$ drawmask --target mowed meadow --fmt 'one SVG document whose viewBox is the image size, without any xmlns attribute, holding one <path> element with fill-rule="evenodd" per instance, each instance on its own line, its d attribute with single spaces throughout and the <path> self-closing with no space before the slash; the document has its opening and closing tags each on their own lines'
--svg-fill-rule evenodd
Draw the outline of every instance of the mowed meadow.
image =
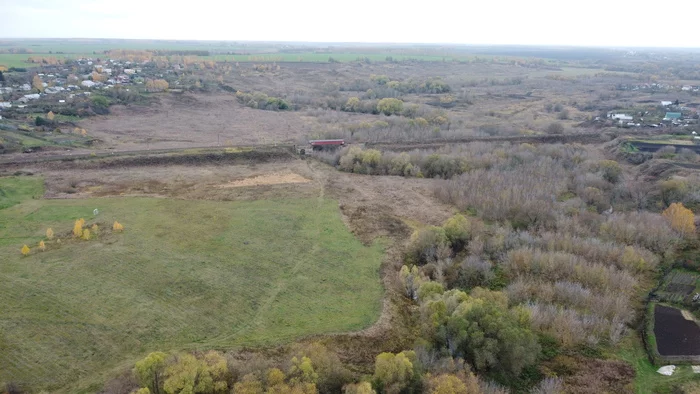
<svg viewBox="0 0 700 394">
<path fill-rule="evenodd" d="M 158 198 L 125 197 L 51 200 L 43 200 L 43 179 L 36 177 L 0 177 L 0 308 L 0 381 L 16 382 L 36 390 L 72 392 L 98 390 L 102 381 L 152 351 L 188 350 L 276 344 L 306 335 L 362 329 L 372 324 L 380 314 L 380 302 L 383 292 L 378 271 L 384 252 L 380 243 L 365 247 L 343 224 L 337 202 L 323 198 L 249 201 L 192 201 Z M 87 229 L 96 223 L 99 229 L 90 241 L 72 237 L 73 222 L 85 217 Z M 114 232 L 111 225 L 117 219 L 125 228 L 123 232 Z M 25 243 L 32 249 L 26 257 L 19 251 Z M 54 240 L 46 239 L 46 228 L 54 229 Z M 36 245 L 45 239 L 46 250 L 41 252 Z"/>
</svg>

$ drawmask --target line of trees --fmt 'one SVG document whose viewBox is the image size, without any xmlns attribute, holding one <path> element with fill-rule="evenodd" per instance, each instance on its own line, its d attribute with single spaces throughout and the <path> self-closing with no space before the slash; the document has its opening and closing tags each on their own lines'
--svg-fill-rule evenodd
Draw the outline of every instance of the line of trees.
<svg viewBox="0 0 700 394">
<path fill-rule="evenodd" d="M 290 104 L 283 99 L 276 97 L 269 96 L 260 92 L 249 93 L 238 91 L 236 97 L 240 103 L 249 107 L 257 109 L 278 111 L 281 110 L 286 110 L 290 109 Z"/>
<path fill-rule="evenodd" d="M 416 351 L 409 350 L 396 353 L 387 352 L 378 354 L 375 359 L 373 373 L 358 380 L 343 365 L 337 355 L 317 342 L 294 349 L 290 358 L 277 364 L 267 359 L 258 358 L 242 360 L 215 351 L 167 354 L 162 352 L 153 352 L 137 362 L 131 372 L 133 379 L 119 384 L 113 383 L 107 387 L 119 387 L 120 392 L 129 386 L 132 394 L 176 394 L 187 393 L 216 394 L 220 393 L 247 394 L 305 394 L 328 393 L 363 394 L 434 393 L 478 394 L 507 394 L 506 390 L 497 385 L 477 378 L 463 359 L 446 356 L 438 356 L 436 352 L 423 348 Z M 500 335 L 499 339 L 512 338 L 516 334 L 505 329 L 507 324 L 522 325 L 507 315 L 499 315 L 501 325 L 500 334 L 489 328 L 484 330 L 487 335 Z M 512 351 L 505 348 L 506 344 L 502 344 L 504 361 Z M 524 361 L 514 361 L 507 364 L 515 368 Z M 473 302 L 482 304 L 484 300 L 473 298 Z M 470 314 L 478 316 L 477 307 Z M 463 340 L 474 342 L 472 337 Z"/>
</svg>

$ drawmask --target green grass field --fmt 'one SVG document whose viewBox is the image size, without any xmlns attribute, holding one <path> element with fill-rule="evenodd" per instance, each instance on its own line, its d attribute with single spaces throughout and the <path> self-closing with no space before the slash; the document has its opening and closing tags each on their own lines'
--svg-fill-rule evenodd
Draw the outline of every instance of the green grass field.
<svg viewBox="0 0 700 394">
<path fill-rule="evenodd" d="M 31 177 L 15 178 L 0 178 L 0 277 L 3 288 L 0 300 L 0 382 L 11 381 L 52 392 L 96 392 L 104 381 L 153 350 L 165 351 L 277 344 L 307 335 L 360 329 L 371 325 L 379 315 L 382 290 L 378 270 L 383 254 L 382 245 L 364 246 L 344 227 L 336 201 L 315 199 L 233 202 L 180 200 L 138 197 L 62 200 L 43 200 L 43 179 Z M 102 224 L 98 238 L 88 241 L 70 239 L 74 219 L 81 218 Z M 49 241 L 44 253 L 35 248 L 49 226 L 63 242 Z M 124 233 L 112 233 L 111 224 L 116 219 L 126 227 Z M 25 258 L 19 253 L 23 243 L 32 246 L 32 253 Z M 93 208 L 101 210 L 96 219 L 92 215 Z"/>
<path fill-rule="evenodd" d="M 250 62 L 278 62 L 282 63 L 289 62 L 328 62 L 330 57 L 340 62 L 350 62 L 367 59 L 374 62 L 385 62 L 387 56 L 392 56 L 393 60 L 398 61 L 406 60 L 429 61 L 467 61 L 474 58 L 473 56 L 459 56 L 413 55 L 378 54 L 364 53 L 319 53 L 308 52 L 304 53 L 266 53 L 250 55 L 217 55 L 201 56 L 197 59 L 206 60 L 237 62 L 245 63 Z M 41 53 L 29 54 L 0 54 L 0 66 L 13 67 L 23 67 L 27 68 L 40 66 L 38 64 L 27 63 L 27 59 L 32 56 L 36 57 L 51 56 L 58 58 L 78 59 L 84 57 L 105 57 L 100 53 L 96 54 L 80 52 L 79 53 L 63 54 L 45 54 Z"/>
</svg>

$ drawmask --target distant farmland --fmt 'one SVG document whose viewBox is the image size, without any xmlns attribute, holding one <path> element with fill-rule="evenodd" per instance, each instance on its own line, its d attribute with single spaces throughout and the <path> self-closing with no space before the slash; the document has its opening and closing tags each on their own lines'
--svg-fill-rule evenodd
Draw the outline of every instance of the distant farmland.
<svg viewBox="0 0 700 394">
<path fill-rule="evenodd" d="M 5 291 L 0 296 L 0 381 L 12 381 L 35 390 L 43 389 L 55 392 L 97 391 L 107 377 L 150 351 L 276 344 L 306 335 L 362 329 L 372 324 L 379 315 L 382 292 L 378 271 L 383 253 L 380 245 L 365 247 L 344 227 L 336 201 L 315 198 L 237 202 L 195 201 L 140 197 L 58 200 L 43 200 L 43 179 L 25 178 L 0 178 L 0 273 Z M 70 233 L 75 219 L 82 217 L 99 225 L 98 237 L 89 241 L 75 240 Z M 50 226 L 63 242 L 47 241 L 47 251 L 41 252 L 35 247 Z M 110 226 L 116 218 L 127 228 L 123 233 L 113 233 Z M 23 243 L 34 249 L 27 258 L 19 254 Z M 94 209 L 99 208 L 99 216 L 93 217 Z"/>
<path fill-rule="evenodd" d="M 410 48 L 354 47 L 335 48 L 330 46 L 326 49 L 302 45 L 288 50 L 285 45 L 268 43 L 204 42 L 133 40 L 47 40 L 33 39 L 0 42 L 0 64 L 7 67 L 30 67 L 34 64 L 26 62 L 29 57 L 50 57 L 74 59 L 86 57 L 102 57 L 105 51 L 120 49 L 129 50 L 190 51 L 206 51 L 210 56 L 198 56 L 203 60 L 239 62 L 326 62 L 332 61 L 343 62 L 363 61 L 382 62 L 389 60 L 398 61 L 410 60 L 419 61 L 468 61 L 476 58 L 487 59 L 493 55 L 475 55 L 461 51 L 433 48 Z M 24 50 L 32 53 L 1 53 L 4 50 Z"/>
</svg>

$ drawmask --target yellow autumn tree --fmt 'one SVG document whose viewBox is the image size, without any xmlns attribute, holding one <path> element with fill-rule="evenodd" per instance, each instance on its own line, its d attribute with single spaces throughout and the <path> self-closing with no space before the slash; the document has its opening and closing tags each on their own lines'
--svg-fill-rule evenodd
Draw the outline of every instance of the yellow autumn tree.
<svg viewBox="0 0 700 394">
<path fill-rule="evenodd" d="M 84 218 L 83 220 L 82 218 L 75 221 L 73 231 L 74 236 L 77 238 L 82 236 L 83 232 Z"/>
<path fill-rule="evenodd" d="M 481 393 L 477 380 L 472 373 L 467 374 L 469 375 L 461 373 L 460 376 L 449 374 L 441 374 L 434 376 L 427 375 L 426 384 L 429 394 L 477 394 Z"/>
<path fill-rule="evenodd" d="M 91 75 L 92 80 L 95 82 L 100 82 L 104 81 L 105 77 L 101 74 L 95 71 L 93 71 Z"/>
<path fill-rule="evenodd" d="M 32 88 L 38 91 L 39 92 L 43 92 L 44 88 L 43 86 L 43 82 L 39 76 L 35 74 L 32 80 Z"/>
<path fill-rule="evenodd" d="M 97 224 L 93 224 L 91 228 L 92 232 L 96 234 L 98 232 L 99 228 Z"/>
<path fill-rule="evenodd" d="M 22 255 L 27 256 L 30 252 L 30 248 L 25 244 L 21 249 L 21 251 Z"/>
<path fill-rule="evenodd" d="M 38 246 L 39 250 L 44 251 L 45 251 L 46 247 L 45 248 L 45 244 L 43 240 L 39 242 Z"/>
<path fill-rule="evenodd" d="M 360 383 L 344 385 L 343 390 L 344 394 L 376 394 L 376 391 L 374 390 L 369 382 L 360 382 Z"/>
<path fill-rule="evenodd" d="M 154 80 L 150 79 L 147 79 L 145 84 L 146 88 L 147 91 L 152 92 L 162 91 L 166 90 L 170 87 L 169 86 L 168 82 L 163 79 L 158 79 Z"/>
<path fill-rule="evenodd" d="M 54 120 L 55 116 L 55 114 L 51 111 L 49 111 L 46 116 L 48 120 Z"/>
<path fill-rule="evenodd" d="M 663 217 L 667 219 L 674 230 L 684 235 L 693 234 L 696 229 L 694 221 L 695 221 L 693 212 L 689 209 L 683 206 L 683 204 L 679 202 L 680 203 L 673 203 L 662 213 Z"/>
<path fill-rule="evenodd" d="M 54 236 L 54 233 L 52 229 L 50 228 L 49 227 L 46 231 L 46 237 L 50 240 L 52 240 Z"/>
<path fill-rule="evenodd" d="M 84 240 L 90 240 L 91 236 L 90 230 L 88 229 L 84 229 L 82 233 L 82 234 L 81 238 Z"/>
<path fill-rule="evenodd" d="M 122 224 L 121 224 L 117 221 L 115 221 L 113 225 L 113 231 L 123 231 L 124 228 Z"/>
</svg>

